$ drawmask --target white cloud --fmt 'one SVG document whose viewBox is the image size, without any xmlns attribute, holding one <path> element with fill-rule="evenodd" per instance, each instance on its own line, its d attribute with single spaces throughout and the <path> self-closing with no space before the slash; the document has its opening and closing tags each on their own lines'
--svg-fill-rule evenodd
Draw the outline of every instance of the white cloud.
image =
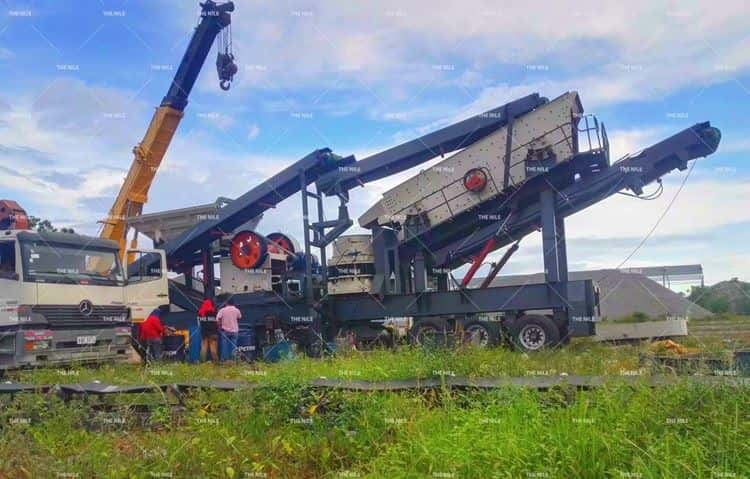
<svg viewBox="0 0 750 479">
<path fill-rule="evenodd" d="M 610 157 L 612 162 L 616 161 L 627 155 L 634 155 L 643 149 L 661 140 L 674 132 L 664 128 L 648 128 L 646 129 L 639 129 L 617 130 L 608 132 L 608 136 L 610 147 Z"/>
<path fill-rule="evenodd" d="M 720 151 L 723 153 L 745 153 L 750 152 L 750 138 L 743 137 L 729 140 L 729 141 L 725 138 L 720 147 Z"/>
<path fill-rule="evenodd" d="M 133 93 L 124 90 L 88 85 L 79 79 L 55 78 L 50 80 L 31 95 L 24 95 L 13 99 L 5 98 L 9 108 L 0 114 L 0 119 L 5 121 L 0 130 L 0 145 L 27 147 L 47 154 L 65 168 L 72 169 L 100 164 L 126 169 L 131 157 L 130 149 L 141 138 L 132 136 L 134 131 L 143 131 L 148 109 L 144 102 L 133 99 Z"/>
<path fill-rule="evenodd" d="M 635 0 L 625 3 L 593 1 L 563 2 L 534 1 L 503 3 L 487 0 L 448 2 L 390 0 L 372 3 L 334 1 L 277 3 L 250 0 L 238 2 L 233 18 L 234 47 L 241 66 L 237 79 L 239 91 L 294 89 L 313 86 L 323 91 L 361 85 L 374 95 L 371 99 L 380 109 L 395 110 L 388 106 L 447 84 L 456 85 L 456 96 L 463 96 L 465 85 L 488 85 L 482 96 L 497 95 L 496 89 L 524 83 L 523 94 L 534 90 L 553 95 L 572 88 L 583 91 L 589 106 L 660 97 L 685 86 L 708 85 L 735 77 L 750 68 L 750 38 L 746 37 L 745 2 L 736 0 L 723 2 L 720 9 L 709 2 L 669 4 L 647 0 Z M 195 11 L 179 8 L 181 28 L 191 29 L 195 21 Z M 516 79 L 496 78 L 494 87 L 486 76 L 501 74 Z M 204 85 L 216 90 L 215 80 L 206 75 Z M 503 65 L 498 74 L 487 69 Z M 170 5 L 178 5 L 177 0 L 163 0 Z"/>
<path fill-rule="evenodd" d="M 750 256 L 742 252 L 738 252 L 733 254 L 718 254 L 713 257 L 708 257 L 703 263 L 707 283 L 712 284 L 732 278 L 738 278 L 744 281 L 750 281 Z"/>
<path fill-rule="evenodd" d="M 31 214 L 45 217 L 62 224 L 75 224 L 77 230 L 95 234 L 100 227 L 96 223 L 106 215 L 132 161 L 131 147 L 139 140 L 148 123 L 149 110 L 144 103 L 131 101 L 133 92 L 87 85 L 81 81 L 62 78 L 51 81 L 41 96 L 16 98 L 11 102 L 0 101 L 0 190 L 26 204 Z M 225 155 L 221 142 L 226 142 L 226 135 L 220 139 L 204 130 L 187 130 L 183 128 L 171 144 L 150 191 L 146 212 L 158 211 L 213 201 L 218 196 L 238 196 L 298 159 L 256 154 Z M 206 116 L 206 122 L 217 121 L 216 128 L 226 127 L 225 115 Z M 260 133 L 260 127 L 256 125 L 250 131 Z"/>
<path fill-rule="evenodd" d="M 112 188 L 118 188 L 122 184 L 123 176 L 122 172 L 100 168 L 96 168 L 86 171 L 81 184 L 73 187 L 59 185 L 52 181 L 42 179 L 23 171 L 4 170 L 0 178 L 0 185 L 4 190 L 24 195 L 31 195 L 35 204 L 44 206 L 44 211 L 29 211 L 31 215 L 55 218 L 72 218 L 77 221 L 82 221 L 92 223 L 100 218 L 93 219 L 86 215 L 87 211 L 81 207 L 86 200 L 100 201 L 102 196 L 110 192 Z M 102 204 L 102 208 L 105 212 L 111 204 Z"/>
<path fill-rule="evenodd" d="M 253 140 L 257 138 L 259 136 L 260 132 L 260 127 L 256 124 L 252 124 L 248 130 L 248 139 Z"/>
<path fill-rule="evenodd" d="M 148 111 L 144 103 L 133 99 L 134 95 L 129 91 L 89 85 L 78 79 L 53 78 L 33 96 L 20 96 L 7 102 L 8 108 L 0 112 L 0 164 L 4 169 L 0 184 L 9 194 L 31 204 L 31 214 L 88 226 L 89 233 L 98 230 L 96 223 L 101 218 L 92 214 L 92 210 L 102 214 L 108 210 L 132 160 L 131 148 L 141 137 L 133 137 L 133 132 L 145 130 Z"/>
<path fill-rule="evenodd" d="M 236 123 L 236 118 L 228 114 L 214 111 L 199 111 L 193 114 L 204 123 L 214 128 L 224 131 L 231 129 Z"/>
<path fill-rule="evenodd" d="M 574 238 L 594 239 L 599 238 L 638 238 L 645 237 L 654 225 L 658 225 L 653 237 L 702 233 L 727 225 L 750 222 L 750 210 L 747 206 L 750 195 L 750 178 L 719 178 L 696 181 L 689 179 L 670 208 L 669 204 L 678 192 L 677 176 L 681 180 L 686 173 L 672 173 L 665 182 L 665 191 L 659 199 L 652 201 L 644 201 L 620 195 L 614 196 L 570 217 L 568 221 L 568 235 Z M 659 222 L 659 217 L 666 211 L 663 221 Z"/>
</svg>

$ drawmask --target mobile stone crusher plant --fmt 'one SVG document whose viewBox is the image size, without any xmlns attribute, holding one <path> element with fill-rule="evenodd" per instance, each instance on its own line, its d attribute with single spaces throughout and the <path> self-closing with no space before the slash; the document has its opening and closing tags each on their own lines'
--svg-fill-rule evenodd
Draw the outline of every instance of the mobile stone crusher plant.
<svg viewBox="0 0 750 479">
<path fill-rule="evenodd" d="M 696 124 L 635 154 L 611 163 L 606 129 L 595 117 L 585 114 L 577 92 L 568 92 L 551 101 L 535 93 L 358 161 L 352 156 L 340 157 L 328 149 L 318 149 L 216 211 L 216 216 L 197 223 L 164 243 L 169 268 L 180 276 L 170 282 L 171 312 L 165 321 L 178 328 L 195 327 L 197 307 L 204 297 L 232 298 L 243 313 L 242 327 L 253 331 L 259 348 L 285 339 L 314 354 L 324 342 L 343 335 L 363 343 L 389 339 L 386 324 L 394 318 L 408 318 L 411 324 L 410 335 L 413 342 L 469 338 L 482 344 L 497 343 L 504 333 L 521 349 L 533 350 L 567 341 L 570 337 L 592 335 L 598 314 L 598 290 L 592 281 L 569 281 L 564 218 L 619 192 L 648 199 L 643 187 L 657 181 L 661 192 L 661 177 L 673 170 L 685 170 L 690 160 L 713 154 L 720 141 L 720 131 L 707 122 Z M 518 286 L 490 287 L 491 281 L 505 265 L 523 237 L 541 229 L 545 282 Z M 341 236 L 353 225 L 347 206 L 352 190 L 454 152 L 457 152 L 385 193 L 382 199 L 359 218 L 359 225 L 371 231 L 368 235 Z M 302 246 L 283 233 L 264 234 L 241 227 L 300 191 L 304 233 Z M 469 283 L 490 252 L 508 247 L 479 287 L 470 288 Z M 324 219 L 324 198 L 338 199 L 338 218 Z M 450 271 L 468 263 L 471 267 L 458 285 Z M 327 246 L 332 246 L 333 256 L 327 259 Z M 193 277 L 201 269 L 201 279 Z"/>
</svg>

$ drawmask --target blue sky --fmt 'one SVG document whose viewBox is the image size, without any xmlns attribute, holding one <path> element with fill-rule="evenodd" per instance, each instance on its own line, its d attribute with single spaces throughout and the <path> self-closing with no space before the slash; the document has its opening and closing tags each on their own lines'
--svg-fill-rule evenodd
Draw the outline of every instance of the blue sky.
<svg viewBox="0 0 750 479">
<path fill-rule="evenodd" d="M 720 152 L 696 165 L 678 199 L 650 238 L 624 266 L 703 263 L 709 283 L 735 276 L 750 281 L 750 166 L 746 160 L 750 147 L 747 120 L 750 103 L 750 36 L 743 1 L 723 2 L 721 9 L 709 2 L 572 2 L 446 2 L 261 2 L 239 0 L 234 18 L 234 48 L 241 69 L 230 93 L 219 91 L 211 54 L 190 101 L 182 125 L 152 188 L 147 212 L 210 202 L 218 196 L 236 196 L 316 148 L 329 147 L 339 154 L 365 156 L 534 91 L 551 98 L 569 90 L 578 90 L 586 110 L 607 123 L 614 156 L 631 153 L 696 122 L 709 120 L 724 132 Z M 95 234 L 131 162 L 131 148 L 141 139 L 153 110 L 164 95 L 198 17 L 197 0 L 122 0 L 34 1 L 0 0 L 0 196 L 18 199 L 30 213 Z M 572 269 L 616 267 L 634 251 L 672 199 L 686 173 L 667 176 L 664 197 L 651 203 L 616 196 L 569 219 L 568 232 Z M 283 229 L 300 237 L 298 198 L 292 198 L 264 218 L 261 232 Z M 353 191 L 352 214 L 358 216 L 387 189 L 414 172 Z M 542 268 L 537 237 L 530 236 L 507 271 L 532 273 Z"/>
</svg>

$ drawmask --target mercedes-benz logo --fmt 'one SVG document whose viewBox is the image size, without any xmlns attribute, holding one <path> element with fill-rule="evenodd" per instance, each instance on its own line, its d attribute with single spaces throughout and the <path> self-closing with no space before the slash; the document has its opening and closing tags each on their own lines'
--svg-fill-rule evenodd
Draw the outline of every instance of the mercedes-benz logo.
<svg viewBox="0 0 750 479">
<path fill-rule="evenodd" d="M 91 315 L 93 312 L 93 305 L 91 301 L 86 299 L 84 299 L 78 304 L 79 311 L 82 315 L 87 317 Z"/>
</svg>

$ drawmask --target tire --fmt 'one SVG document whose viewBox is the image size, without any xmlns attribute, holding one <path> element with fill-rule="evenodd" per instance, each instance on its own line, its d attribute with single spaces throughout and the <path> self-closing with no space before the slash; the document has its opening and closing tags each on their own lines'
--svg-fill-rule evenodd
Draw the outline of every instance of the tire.
<svg viewBox="0 0 750 479">
<path fill-rule="evenodd" d="M 498 344 L 500 340 L 500 333 L 498 325 L 490 322 L 471 320 L 463 324 L 463 334 L 462 343 L 467 346 L 473 346 L 483 348 L 494 346 Z"/>
<path fill-rule="evenodd" d="M 424 320 L 418 320 L 412 327 L 410 334 L 410 339 L 412 344 L 428 348 L 441 347 L 446 347 L 448 343 L 448 329 L 447 324 L 444 320 L 426 319 Z"/>
<path fill-rule="evenodd" d="M 511 340 L 515 348 L 527 352 L 535 352 L 556 345 L 560 342 L 560 331 L 555 323 L 549 317 L 538 315 L 528 315 L 520 318 L 514 322 L 510 329 Z"/>
</svg>

